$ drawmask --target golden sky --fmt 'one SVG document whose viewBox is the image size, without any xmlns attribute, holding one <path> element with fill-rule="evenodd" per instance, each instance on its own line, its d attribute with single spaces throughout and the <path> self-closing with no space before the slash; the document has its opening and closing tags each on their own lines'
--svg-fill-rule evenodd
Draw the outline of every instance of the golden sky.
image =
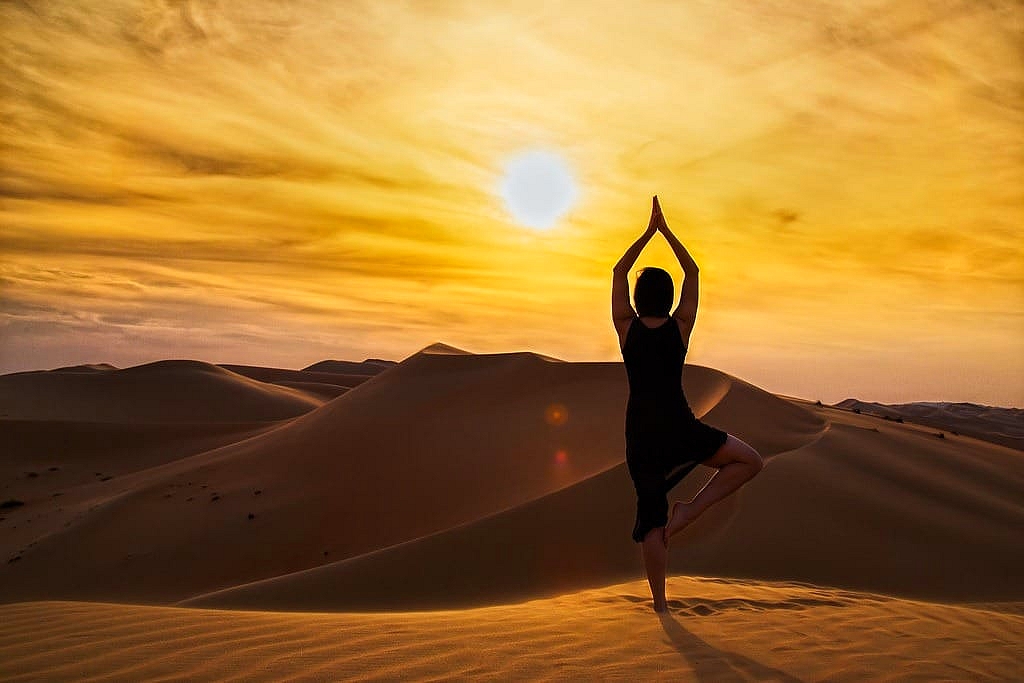
<svg viewBox="0 0 1024 683">
<path fill-rule="evenodd" d="M 621 361 L 610 317 L 611 267 L 647 224 L 651 194 L 659 194 L 669 224 L 701 266 L 702 299 L 687 361 L 721 369 L 777 393 L 833 402 L 851 396 L 878 401 L 945 400 L 1024 406 L 1024 5 L 1012 1 L 770 2 L 350 2 L 155 2 L 118 1 L 0 3 L 0 373 L 96 361 L 125 366 L 169 357 L 299 368 L 323 358 L 402 358 L 437 340 L 477 353 L 529 350 L 573 361 Z M 561 154 L 576 178 L 579 202 L 546 232 L 516 224 L 497 191 L 507 159 L 529 148 Z M 683 275 L 660 235 L 637 261 Z"/>
</svg>

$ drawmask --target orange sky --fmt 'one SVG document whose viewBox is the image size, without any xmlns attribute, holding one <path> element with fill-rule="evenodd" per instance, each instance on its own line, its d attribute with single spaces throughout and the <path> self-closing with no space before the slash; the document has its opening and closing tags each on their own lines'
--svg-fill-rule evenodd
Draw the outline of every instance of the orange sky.
<svg viewBox="0 0 1024 683">
<path fill-rule="evenodd" d="M 611 266 L 646 225 L 651 194 L 659 193 L 669 224 L 701 265 L 702 301 L 687 360 L 727 371 L 774 392 L 833 402 L 849 396 L 878 401 L 957 400 L 1024 407 L 1024 61 L 1020 47 L 1024 8 L 1017 2 L 718 2 L 710 3 L 388 2 L 254 2 L 0 3 L 0 275 L 0 373 L 95 361 L 125 366 L 167 357 L 297 367 L 325 358 L 401 358 L 437 340 L 478 353 L 530 350 L 573 361 L 620 361 L 609 305 Z M 577 179 L 579 202 L 547 232 L 517 225 L 496 191 L 506 160 L 526 148 L 561 154 Z M 661 266 L 682 277 L 667 245 L 658 236 L 636 264 Z"/>
</svg>

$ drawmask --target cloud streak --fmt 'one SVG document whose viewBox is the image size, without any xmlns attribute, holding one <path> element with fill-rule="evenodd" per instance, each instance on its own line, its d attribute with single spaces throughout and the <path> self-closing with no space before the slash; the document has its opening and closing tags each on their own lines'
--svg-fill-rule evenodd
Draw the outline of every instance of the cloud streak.
<svg viewBox="0 0 1024 683">
<path fill-rule="evenodd" d="M 167 355 L 298 366 L 327 357 L 400 357 L 438 340 L 482 352 L 528 349 L 572 360 L 619 360 L 609 316 L 610 267 L 645 225 L 648 195 L 658 192 L 671 224 L 702 265 L 702 308 L 689 357 L 783 393 L 887 400 L 946 399 L 1024 405 L 1023 246 L 1017 235 L 1024 216 L 1024 71 L 1017 34 L 1024 12 L 1016 2 L 948 2 L 583 3 L 569 9 L 541 2 L 176 2 L 112 0 L 94 6 L 55 2 L 0 3 L 0 372 L 104 360 L 122 366 Z M 574 170 L 582 198 L 560 225 L 542 234 L 515 225 L 497 193 L 503 162 L 525 148 L 558 151 Z M 666 244 L 655 242 L 639 260 L 682 276 Z M 930 352 L 907 356 L 898 387 L 891 382 L 892 350 L 926 344 Z M 971 365 L 939 397 L 933 377 L 953 363 Z M 861 373 L 847 370 L 858 349 Z"/>
</svg>

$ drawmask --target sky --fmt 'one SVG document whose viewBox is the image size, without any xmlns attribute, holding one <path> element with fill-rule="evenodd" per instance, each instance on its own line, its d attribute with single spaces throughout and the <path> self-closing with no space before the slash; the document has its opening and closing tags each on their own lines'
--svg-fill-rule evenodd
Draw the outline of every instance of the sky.
<svg viewBox="0 0 1024 683">
<path fill-rule="evenodd" d="M 300 368 L 322 359 L 403 358 L 438 340 L 475 353 L 531 351 L 571 361 L 622 361 L 610 313 L 611 267 L 648 224 L 651 195 L 658 193 L 668 224 L 700 265 L 701 303 L 686 361 L 720 369 L 775 393 L 818 400 L 961 401 L 1024 407 L 1024 4 L 1008 1 L 768 2 L 330 1 L 164 2 L 98 0 L 94 2 L 0 2 L 0 373 L 105 361 L 121 367 L 168 358 Z M 526 152 L 562 158 L 575 184 L 572 204 L 550 228 L 523 225 L 502 196 L 505 168 Z M 671 272 L 677 287 L 683 276 L 665 240 L 657 235 L 632 270 L 653 264 Z"/>
</svg>

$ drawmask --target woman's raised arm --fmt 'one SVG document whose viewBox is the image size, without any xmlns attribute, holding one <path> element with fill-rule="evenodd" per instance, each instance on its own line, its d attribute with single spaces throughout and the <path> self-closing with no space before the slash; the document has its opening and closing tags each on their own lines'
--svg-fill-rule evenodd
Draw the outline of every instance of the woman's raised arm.
<svg viewBox="0 0 1024 683">
<path fill-rule="evenodd" d="M 655 217 L 656 212 L 661 210 L 657 208 L 657 197 L 655 196 L 653 201 L 654 205 L 648 227 L 642 235 L 628 248 L 620 259 L 613 268 L 613 272 L 627 272 L 635 263 L 639 255 L 647 243 L 658 232 L 658 226 Z"/>
<path fill-rule="evenodd" d="M 683 245 L 670 230 L 663 216 L 660 205 L 656 196 L 654 200 L 655 207 L 657 229 L 663 234 L 671 247 L 685 275 L 696 274 L 699 270 L 697 265 Z M 652 217 L 652 222 L 656 220 Z"/>
</svg>

